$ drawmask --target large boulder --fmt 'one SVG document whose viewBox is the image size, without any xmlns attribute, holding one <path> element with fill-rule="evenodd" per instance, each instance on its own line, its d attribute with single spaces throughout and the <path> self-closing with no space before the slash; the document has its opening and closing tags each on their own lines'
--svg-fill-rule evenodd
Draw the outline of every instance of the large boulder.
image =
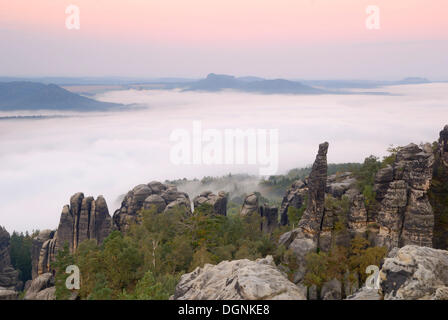
<svg viewBox="0 0 448 320">
<path fill-rule="evenodd" d="M 398 151 L 394 163 L 390 166 L 379 171 L 376 178 L 377 200 L 381 201 L 380 208 L 377 218 L 379 230 L 376 240 L 377 246 L 384 246 L 389 249 L 410 244 L 431 247 L 433 239 L 434 217 L 433 211 L 428 198 L 428 191 L 431 184 L 434 160 L 433 150 L 429 144 L 420 147 L 414 144 L 409 144 Z"/>
<path fill-rule="evenodd" d="M 186 213 L 191 213 L 191 206 L 188 194 L 183 192 L 179 192 L 175 186 L 168 185 L 155 181 L 145 184 L 138 185 L 128 192 L 122 202 L 120 209 L 116 210 L 113 216 L 113 221 L 116 228 L 125 233 L 129 228 L 130 225 L 138 221 L 139 212 L 143 209 L 149 209 L 152 207 L 156 208 L 157 212 L 161 213 L 171 209 L 174 207 L 179 206 L 185 209 Z"/>
<path fill-rule="evenodd" d="M 202 268 L 196 268 L 193 272 L 183 275 L 176 287 L 173 299 L 180 300 L 306 300 L 304 293 L 300 288 L 288 280 L 286 276 L 276 266 L 271 255 L 265 258 L 252 261 L 246 259 L 230 261 L 224 261 L 216 265 L 207 264 Z"/>
<path fill-rule="evenodd" d="M 389 255 L 385 260 L 380 273 L 381 280 L 380 284 L 384 299 L 389 300 L 401 299 L 404 300 L 426 300 L 430 299 L 435 300 L 448 300 L 448 251 L 411 245 L 408 245 L 397 250 L 392 250 Z"/>
<path fill-rule="evenodd" d="M 198 196 L 193 199 L 194 209 L 204 204 L 208 204 L 212 206 L 214 214 L 226 216 L 227 214 L 227 206 L 228 196 L 226 192 L 220 191 L 217 195 L 210 191 L 204 191 Z"/>
<path fill-rule="evenodd" d="M 26 300 L 56 300 L 55 293 L 55 281 L 52 273 L 44 273 L 35 278 L 26 292 L 24 298 Z"/>
</svg>

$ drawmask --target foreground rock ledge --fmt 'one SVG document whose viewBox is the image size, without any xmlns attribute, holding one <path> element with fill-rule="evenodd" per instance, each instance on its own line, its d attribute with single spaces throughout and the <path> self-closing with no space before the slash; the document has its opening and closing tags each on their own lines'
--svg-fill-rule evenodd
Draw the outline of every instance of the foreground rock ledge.
<svg viewBox="0 0 448 320">
<path fill-rule="evenodd" d="M 207 264 L 202 268 L 196 268 L 193 272 L 183 275 L 180 281 L 176 287 L 175 294 L 170 298 L 176 300 L 307 300 L 300 288 L 288 280 L 285 274 L 278 270 L 271 255 L 265 258 L 252 261 L 246 259 L 230 261 L 224 261 L 216 265 Z"/>
<path fill-rule="evenodd" d="M 397 299 L 412 300 L 448 300 L 448 251 L 410 245 L 397 250 L 392 250 L 386 259 L 381 271 L 381 287 L 385 300 L 393 300 Z"/>
</svg>

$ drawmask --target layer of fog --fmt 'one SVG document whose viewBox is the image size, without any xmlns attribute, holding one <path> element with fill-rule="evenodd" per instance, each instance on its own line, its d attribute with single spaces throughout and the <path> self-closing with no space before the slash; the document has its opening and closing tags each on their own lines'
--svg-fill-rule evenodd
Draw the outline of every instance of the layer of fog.
<svg viewBox="0 0 448 320">
<path fill-rule="evenodd" d="M 92 196 L 105 195 L 111 215 L 119 206 L 117 199 L 135 185 L 155 180 L 216 176 L 239 173 L 258 174 L 258 165 L 175 165 L 170 162 L 169 153 L 172 143 L 168 140 L 173 129 L 192 129 L 192 120 L 201 120 L 204 128 L 228 129 L 279 129 L 279 174 L 292 168 L 306 166 L 313 162 L 319 142 L 329 141 L 328 161 L 333 163 L 361 161 L 371 154 L 383 156 L 390 145 L 402 145 L 436 140 L 439 132 L 448 120 L 448 84 L 431 84 L 388 87 L 379 89 L 396 94 L 391 96 L 353 95 L 286 96 L 233 93 L 204 93 L 165 91 L 110 91 L 95 97 L 101 100 L 128 104 L 135 103 L 147 105 L 146 109 L 123 112 L 85 114 L 66 118 L 0 121 L 0 225 L 5 225 L 8 230 L 24 230 L 56 228 L 62 207 L 73 193 L 80 191 Z"/>
</svg>

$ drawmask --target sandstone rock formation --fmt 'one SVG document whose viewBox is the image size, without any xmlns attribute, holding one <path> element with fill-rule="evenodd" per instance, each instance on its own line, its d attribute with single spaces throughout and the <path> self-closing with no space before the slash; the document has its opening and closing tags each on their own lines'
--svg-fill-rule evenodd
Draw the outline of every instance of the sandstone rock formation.
<svg viewBox="0 0 448 320">
<path fill-rule="evenodd" d="M 33 279 L 45 273 L 51 272 L 51 263 L 55 258 L 58 251 L 64 248 L 65 243 L 68 245 L 70 252 L 75 252 L 80 244 L 87 239 L 96 240 L 98 244 L 102 243 L 112 230 L 112 220 L 109 214 L 107 205 L 105 199 L 100 195 L 95 201 L 93 197 L 84 197 L 84 193 L 77 193 L 70 198 L 70 204 L 63 207 L 58 228 L 56 232 L 45 230 L 41 232 L 33 239 L 32 250 L 32 271 Z"/>
<path fill-rule="evenodd" d="M 428 190 L 431 184 L 434 156 L 430 145 L 426 144 L 421 148 L 414 144 L 409 144 L 398 151 L 393 165 L 379 171 L 376 177 L 376 183 L 377 199 L 381 204 L 377 219 L 379 227 L 376 244 L 380 246 L 385 246 L 390 249 L 394 247 L 401 247 L 408 244 L 413 244 L 423 246 L 432 246 L 432 239 L 434 224 L 434 215 L 428 199 Z"/>
<path fill-rule="evenodd" d="M 304 233 L 313 238 L 317 237 L 322 223 L 324 212 L 324 206 L 327 177 L 327 159 L 328 143 L 326 142 L 319 145 L 319 148 L 317 156 L 308 179 L 308 188 L 306 208 L 300 221 L 298 226 L 302 231 Z"/>
<path fill-rule="evenodd" d="M 298 287 L 288 280 L 286 276 L 276 267 L 272 257 L 268 256 L 265 258 L 252 261 L 246 259 L 230 261 L 224 261 L 216 265 L 207 264 L 202 268 L 196 268 L 193 272 L 183 275 L 176 287 L 173 298 L 177 300 L 289 300 L 306 300 L 305 295 Z"/>
<path fill-rule="evenodd" d="M 35 278 L 26 292 L 24 298 L 26 300 L 56 300 L 55 293 L 56 289 L 54 285 L 55 283 L 54 278 L 52 273 L 44 273 Z"/>
<path fill-rule="evenodd" d="M 259 200 L 257 194 L 253 193 L 248 195 L 245 199 L 240 212 L 240 215 L 244 217 L 249 216 L 256 213 L 258 214 L 259 210 Z"/>
<path fill-rule="evenodd" d="M 288 210 L 290 206 L 294 208 L 299 209 L 303 206 L 308 190 L 305 182 L 301 180 L 296 180 L 292 185 L 286 192 L 286 193 L 282 200 L 281 206 L 279 211 L 281 219 L 281 225 L 286 225 L 289 223 L 288 218 Z"/>
<path fill-rule="evenodd" d="M 315 250 L 319 247 L 319 238 L 324 216 L 325 195 L 327 176 L 327 160 L 326 156 L 328 148 L 328 143 L 326 142 L 319 145 L 319 149 L 308 180 L 307 189 L 307 202 L 305 212 L 300 220 L 297 228 L 282 235 L 279 240 L 279 243 L 292 250 L 296 256 L 298 268 L 295 273 L 294 279 L 294 283 L 301 283 L 306 272 L 305 263 L 305 257 L 308 252 Z"/>
<path fill-rule="evenodd" d="M 276 206 L 272 206 L 265 203 L 265 204 L 260 205 L 260 201 L 258 196 L 255 192 L 247 196 L 244 201 L 240 212 L 240 216 L 247 218 L 256 217 L 260 217 L 260 230 L 266 233 L 272 233 L 278 226 L 278 209 Z"/>
<path fill-rule="evenodd" d="M 12 266 L 11 263 L 9 251 L 9 246 L 10 236 L 8 232 L 4 228 L 0 226 L 0 286 L 5 290 L 10 290 L 14 291 L 19 284 L 18 273 Z M 2 293 L 6 296 L 6 292 Z"/>
<path fill-rule="evenodd" d="M 33 238 L 32 243 L 31 253 L 32 269 L 32 278 L 35 279 L 38 275 L 49 271 L 49 265 L 50 261 L 48 261 L 48 250 L 46 249 L 44 250 L 41 259 L 41 251 L 43 244 L 50 240 L 54 238 L 55 231 L 47 230 L 41 230 L 38 235 Z M 48 242 L 45 247 L 48 248 Z"/>
<path fill-rule="evenodd" d="M 127 231 L 131 224 L 137 221 L 138 216 L 140 209 L 148 209 L 151 207 L 155 207 L 158 212 L 163 212 L 177 206 L 183 207 L 187 213 L 191 213 L 191 205 L 189 197 L 186 193 L 178 191 L 176 187 L 163 184 L 159 182 L 154 181 L 147 184 L 142 184 L 135 187 L 130 191 L 127 194 L 122 202 L 120 209 L 116 210 L 113 216 L 113 220 L 116 228 L 123 232 Z"/>
<path fill-rule="evenodd" d="M 226 192 L 222 191 L 219 192 L 218 195 L 215 194 L 210 191 L 205 191 L 198 196 L 193 199 L 194 208 L 198 207 L 205 203 L 211 205 L 213 209 L 214 214 L 226 216 L 227 214 L 227 205 L 228 197 Z"/>
<path fill-rule="evenodd" d="M 384 299 L 389 300 L 399 299 L 410 300 L 420 299 L 423 300 L 433 299 L 448 300 L 448 251 L 416 246 L 412 245 L 408 245 L 397 250 L 392 250 L 388 258 L 386 258 L 380 273 L 381 280 L 380 285 Z"/>
</svg>

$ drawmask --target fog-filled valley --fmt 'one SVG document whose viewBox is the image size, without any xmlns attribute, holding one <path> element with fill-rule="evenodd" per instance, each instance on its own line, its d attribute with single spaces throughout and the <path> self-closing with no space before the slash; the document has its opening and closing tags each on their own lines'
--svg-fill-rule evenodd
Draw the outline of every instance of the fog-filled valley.
<svg viewBox="0 0 448 320">
<path fill-rule="evenodd" d="M 236 174 L 250 174 L 239 187 L 245 192 L 259 191 L 259 165 L 175 165 L 170 160 L 170 135 L 173 130 L 182 129 L 192 132 L 192 121 L 200 121 L 204 129 L 279 129 L 279 151 L 278 174 L 286 174 L 290 169 L 309 166 L 313 162 L 318 144 L 326 140 L 330 143 L 328 158 L 329 163 L 361 162 L 369 155 L 384 156 L 389 146 L 407 145 L 408 143 L 433 142 L 448 117 L 447 83 L 424 84 L 383 87 L 369 91 L 387 91 L 391 95 L 267 95 L 226 91 L 216 93 L 145 90 L 127 90 L 109 91 L 93 96 L 98 100 L 129 105 L 126 111 L 80 113 L 74 112 L 38 111 L 2 112 L 0 116 L 22 115 L 59 116 L 54 118 L 0 120 L 0 212 L 8 213 L 2 222 L 8 230 L 24 230 L 55 228 L 62 207 L 75 192 L 104 196 L 111 212 L 118 208 L 123 194 L 135 185 L 155 180 L 198 179 Z M 191 182 L 185 190 L 192 198 L 205 188 Z M 227 190 L 223 185 L 209 187 L 212 191 Z"/>
</svg>

